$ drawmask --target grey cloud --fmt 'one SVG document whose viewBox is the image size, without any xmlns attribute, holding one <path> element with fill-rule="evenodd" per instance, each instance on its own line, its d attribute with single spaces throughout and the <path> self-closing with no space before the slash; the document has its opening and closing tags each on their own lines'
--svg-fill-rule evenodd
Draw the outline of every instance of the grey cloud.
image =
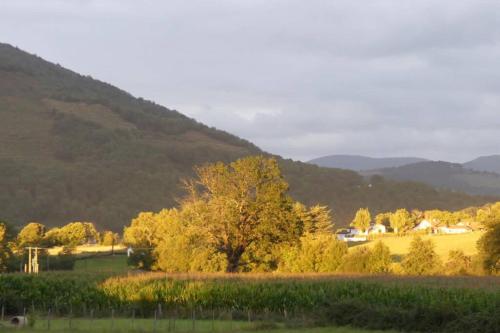
<svg viewBox="0 0 500 333">
<path fill-rule="evenodd" d="M 82 73 L 107 81 L 135 94 L 179 110 L 201 121 L 249 139 L 268 151 L 289 157 L 305 159 L 332 153 L 353 153 L 377 156 L 414 155 L 438 159 L 463 160 L 482 154 L 499 153 L 500 57 L 500 5 L 497 1 L 452 0 L 436 1 L 313 1 L 224 0 L 218 1 L 88 0 L 0 1 L 0 29 L 3 40 Z"/>
</svg>

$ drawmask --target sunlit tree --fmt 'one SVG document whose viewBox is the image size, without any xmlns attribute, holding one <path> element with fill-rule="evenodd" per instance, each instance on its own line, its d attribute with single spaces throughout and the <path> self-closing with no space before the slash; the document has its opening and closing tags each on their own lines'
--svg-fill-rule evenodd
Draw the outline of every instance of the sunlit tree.
<svg viewBox="0 0 500 333">
<path fill-rule="evenodd" d="M 412 275 L 428 275 L 437 273 L 437 272 L 441 265 L 441 261 L 434 248 L 434 243 L 430 240 L 424 240 L 418 236 L 411 241 L 409 251 L 406 255 L 401 265 L 406 273 Z"/>
<path fill-rule="evenodd" d="M 32 222 L 22 228 L 17 237 L 18 244 L 20 247 L 31 246 L 41 246 L 45 235 L 45 227 L 42 223 Z"/>
<path fill-rule="evenodd" d="M 357 211 L 355 216 L 351 224 L 351 226 L 355 228 L 364 232 L 367 231 L 370 226 L 371 220 L 371 215 L 368 209 L 369 208 L 362 208 Z"/>
<path fill-rule="evenodd" d="M 227 263 L 226 272 L 237 272 L 242 265 L 240 261 L 245 251 L 258 242 L 265 248 L 269 242 L 274 244 L 300 236 L 300 226 L 291 222 L 295 220 L 293 216 L 293 202 L 287 194 L 288 185 L 282 177 L 281 172 L 275 159 L 258 156 L 240 159 L 228 165 L 221 163 L 211 164 L 196 168 L 196 178 L 186 183 L 189 194 L 183 204 L 192 204 L 200 201 L 204 204 L 194 206 L 203 217 L 197 221 L 197 226 L 205 235 L 215 249 L 226 256 Z"/>
<path fill-rule="evenodd" d="M 390 225 L 393 229 L 395 233 L 399 233 L 406 229 L 410 228 L 412 225 L 412 217 L 410 213 L 405 209 L 399 209 L 395 212 L 389 215 L 389 217 Z"/>
</svg>

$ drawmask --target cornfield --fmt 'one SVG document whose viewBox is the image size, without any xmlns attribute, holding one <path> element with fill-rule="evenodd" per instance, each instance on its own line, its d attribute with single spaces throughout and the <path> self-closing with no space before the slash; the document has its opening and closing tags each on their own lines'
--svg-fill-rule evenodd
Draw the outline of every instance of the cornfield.
<svg viewBox="0 0 500 333">
<path fill-rule="evenodd" d="M 442 331 L 449 328 L 455 331 L 471 331 L 470 322 L 487 333 L 492 326 L 494 333 L 500 319 L 500 286 L 495 278 L 487 281 L 494 284 L 488 288 L 445 287 L 441 284 L 432 285 L 432 280 L 419 283 L 417 279 L 408 279 L 404 284 L 382 278 L 369 278 L 318 276 L 254 276 L 224 275 L 176 276 L 160 274 L 147 274 L 125 277 L 103 277 L 67 274 L 43 274 L 38 277 L 12 274 L 0 276 L 0 304 L 7 312 L 34 311 L 46 311 L 50 309 L 54 315 L 83 316 L 91 311 L 95 316 L 133 312 L 142 317 L 152 316 L 159 307 L 166 312 L 185 313 L 215 311 L 229 311 L 236 316 L 244 316 L 249 313 L 307 318 L 320 322 L 374 328 L 387 328 Z"/>
</svg>

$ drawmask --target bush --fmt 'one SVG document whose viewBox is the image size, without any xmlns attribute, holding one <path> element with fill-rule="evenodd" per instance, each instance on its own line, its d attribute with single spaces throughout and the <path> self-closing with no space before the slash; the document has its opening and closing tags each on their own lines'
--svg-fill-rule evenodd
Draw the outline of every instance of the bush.
<svg viewBox="0 0 500 333">
<path fill-rule="evenodd" d="M 406 274 L 415 275 L 429 275 L 437 273 L 441 265 L 439 257 L 435 251 L 433 242 L 430 240 L 423 241 L 421 237 L 416 236 L 410 244 L 410 248 L 402 263 L 402 267 Z"/>
<path fill-rule="evenodd" d="M 287 247 L 283 249 L 279 265 L 278 270 L 282 272 L 334 272 L 342 262 L 342 258 L 347 252 L 347 245 L 343 242 L 337 240 L 334 235 L 328 234 L 307 234 L 301 238 L 300 242 L 297 246 Z"/>
</svg>

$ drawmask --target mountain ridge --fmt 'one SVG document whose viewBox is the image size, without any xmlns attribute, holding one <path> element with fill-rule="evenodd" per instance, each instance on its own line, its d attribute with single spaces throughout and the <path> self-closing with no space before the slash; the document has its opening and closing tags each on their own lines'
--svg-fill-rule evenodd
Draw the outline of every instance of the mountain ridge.
<svg viewBox="0 0 500 333">
<path fill-rule="evenodd" d="M 359 171 L 377 169 L 381 168 L 401 166 L 429 160 L 416 157 L 384 157 L 378 158 L 359 155 L 337 154 L 339 155 L 330 155 L 313 159 L 307 162 L 313 164 L 323 167 L 329 167 Z"/>
<path fill-rule="evenodd" d="M 134 96 L 109 84 L 76 73 L 11 46 L 0 43 L 0 164 L 0 203 L 0 218 L 19 225 L 35 220 L 53 226 L 79 220 L 96 222 L 99 228 L 119 230 L 141 211 L 154 211 L 173 206 L 183 195 L 179 180 L 193 176 L 193 166 L 216 161 L 229 162 L 244 156 L 260 154 L 271 156 L 250 142 L 228 133 L 204 125 L 178 112 Z M 347 226 L 359 207 L 369 207 L 373 213 L 401 208 L 429 209 L 433 208 L 458 209 L 487 203 L 495 198 L 436 190 L 429 186 L 412 182 L 397 182 L 378 178 L 374 181 L 367 181 L 359 174 L 350 170 L 330 169 L 276 157 L 290 186 L 291 196 L 307 204 L 323 204 L 332 209 L 337 226 Z"/>
</svg>

